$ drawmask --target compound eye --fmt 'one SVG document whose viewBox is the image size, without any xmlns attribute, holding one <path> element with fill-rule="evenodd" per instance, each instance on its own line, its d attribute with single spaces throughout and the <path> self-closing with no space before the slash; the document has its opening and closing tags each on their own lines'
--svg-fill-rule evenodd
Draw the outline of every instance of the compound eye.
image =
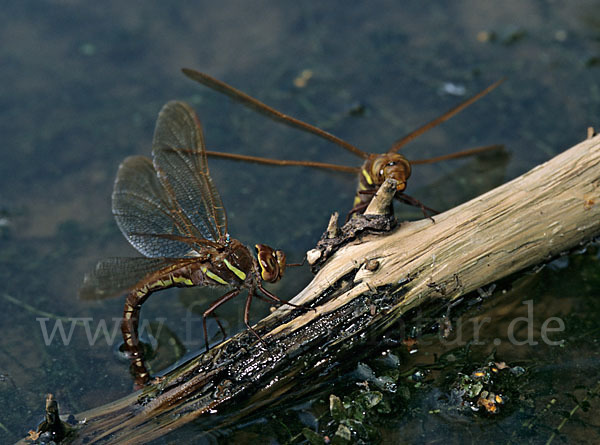
<svg viewBox="0 0 600 445">
<path fill-rule="evenodd" d="M 276 250 L 275 254 L 276 254 L 277 267 L 278 275 L 278 279 L 281 279 L 284 273 L 286 266 L 286 257 L 285 253 L 281 250 Z"/>
<path fill-rule="evenodd" d="M 266 258 L 261 259 L 261 264 L 264 269 L 271 270 L 275 268 L 276 262 L 273 254 L 269 256 L 264 257 Z"/>
<path fill-rule="evenodd" d="M 271 247 L 260 244 L 256 245 L 257 255 L 260 271 L 261 278 L 265 281 L 270 282 L 276 282 L 280 277 L 278 261 L 275 251 Z"/>
</svg>

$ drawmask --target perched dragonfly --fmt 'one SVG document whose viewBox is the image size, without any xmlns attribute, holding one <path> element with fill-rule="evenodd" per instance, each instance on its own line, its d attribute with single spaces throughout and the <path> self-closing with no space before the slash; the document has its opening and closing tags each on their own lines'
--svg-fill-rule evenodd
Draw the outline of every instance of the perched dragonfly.
<svg viewBox="0 0 600 445">
<path fill-rule="evenodd" d="M 130 258 L 111 258 L 98 263 L 94 272 L 86 276 L 80 295 L 84 298 L 102 298 L 118 294 L 123 289 L 128 289 L 121 328 L 126 349 L 130 355 L 137 386 L 147 384 L 150 376 L 145 364 L 138 336 L 139 313 L 142 305 L 153 292 L 172 287 L 211 286 L 227 286 L 233 288 L 207 307 L 203 314 L 203 328 L 207 351 L 208 347 L 206 320 L 221 305 L 237 296 L 245 288 L 247 292 L 244 313 L 244 323 L 261 343 L 261 338 L 249 323 L 250 308 L 254 295 L 278 303 L 302 308 L 279 298 L 263 287 L 262 281 L 273 283 L 281 279 L 286 265 L 286 257 L 283 251 L 261 244 L 256 245 L 256 257 L 239 241 L 230 237 L 227 228 L 227 216 L 219 194 L 210 177 L 201 125 L 194 111 L 186 103 L 173 101 L 166 104 L 159 113 L 153 138 L 152 160 L 142 156 L 127 157 L 119 167 L 112 197 L 112 210 L 119 228 L 130 243 L 146 257 Z"/>
<path fill-rule="evenodd" d="M 356 167 L 310 161 L 284 160 L 211 151 L 207 151 L 208 156 L 272 165 L 289 166 L 304 166 L 358 174 L 358 185 L 353 207 L 348 216 L 364 212 L 375 193 L 387 178 L 393 178 L 398 182 L 395 198 L 406 204 L 419 207 L 425 216 L 429 216 L 429 212 L 437 213 L 416 199 L 404 193 L 410 176 L 412 165 L 433 163 L 439 161 L 464 157 L 502 148 L 502 145 L 492 145 L 473 148 L 437 157 L 419 160 L 409 160 L 397 152 L 406 144 L 427 131 L 452 117 L 487 94 L 499 85 L 504 79 L 498 81 L 456 106 L 437 118 L 418 128 L 394 143 L 389 150 L 382 154 L 368 153 L 340 138 L 317 127 L 285 114 L 267 105 L 255 98 L 227 84 L 204 73 L 183 67 L 182 72 L 188 77 L 212 89 L 225 95 L 251 109 L 273 120 L 320 137 L 345 149 L 364 160 L 362 166 Z"/>
</svg>

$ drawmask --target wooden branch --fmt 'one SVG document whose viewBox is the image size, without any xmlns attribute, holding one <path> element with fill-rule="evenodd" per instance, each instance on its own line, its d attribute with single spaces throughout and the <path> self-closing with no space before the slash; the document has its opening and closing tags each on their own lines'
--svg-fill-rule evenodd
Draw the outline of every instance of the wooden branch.
<svg viewBox="0 0 600 445">
<path fill-rule="evenodd" d="M 357 239 L 337 250 L 306 288 L 292 302 L 312 306 L 317 310 L 304 312 L 283 306 L 256 325 L 256 329 L 270 346 L 266 351 L 248 332 L 242 332 L 166 375 L 161 382 L 113 403 L 79 415 L 87 421 L 79 427 L 78 443 L 145 443 L 193 420 L 200 422 L 206 431 L 243 417 L 291 392 L 313 387 L 319 373 L 326 373 L 345 360 L 355 364 L 358 347 L 371 336 L 380 334 L 411 309 L 437 301 L 444 303 L 524 268 L 544 261 L 600 234 L 600 135 L 583 142 L 523 175 L 483 195 L 435 217 L 435 224 L 429 219 L 402 223 L 388 235 L 353 234 Z"/>
</svg>

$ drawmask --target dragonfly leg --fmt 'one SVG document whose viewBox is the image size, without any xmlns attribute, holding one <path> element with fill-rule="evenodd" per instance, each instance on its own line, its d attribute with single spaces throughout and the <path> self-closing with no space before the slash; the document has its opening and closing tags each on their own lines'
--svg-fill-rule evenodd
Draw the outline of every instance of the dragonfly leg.
<svg viewBox="0 0 600 445">
<path fill-rule="evenodd" d="M 226 302 L 235 297 L 240 293 L 240 289 L 233 289 L 222 296 L 210 305 L 210 306 L 203 314 L 203 331 L 205 340 L 206 350 L 207 352 L 209 349 L 208 336 L 207 331 L 206 320 L 207 316 L 213 314 L 216 309 L 221 305 Z M 224 331 L 219 321 L 217 321 L 222 330 Z"/>
<path fill-rule="evenodd" d="M 421 202 L 417 199 L 403 193 L 396 193 L 395 197 L 402 202 L 406 204 L 420 208 L 424 216 L 432 220 L 432 222 L 436 222 L 435 221 L 429 212 L 433 214 L 438 214 L 439 212 L 431 208 L 426 206 Z"/>
<path fill-rule="evenodd" d="M 395 198 L 405 204 L 420 208 L 426 218 L 428 218 L 435 222 L 431 214 L 438 214 L 439 212 L 425 205 L 417 199 L 403 193 L 396 192 Z M 372 198 L 367 201 L 361 202 L 355 205 L 350 211 L 347 216 L 346 221 L 347 223 L 354 213 L 363 213 L 368 206 Z M 374 195 L 376 192 L 376 190 L 362 190 L 357 193 L 364 195 Z"/>
<path fill-rule="evenodd" d="M 280 298 L 270 292 L 261 285 L 259 284 L 257 287 L 268 299 L 277 303 L 281 305 L 285 304 L 293 307 L 298 309 L 302 309 L 307 311 L 312 310 L 316 311 L 316 309 L 314 308 L 307 307 L 303 305 L 297 305 L 286 300 Z M 262 298 L 258 293 L 257 296 Z"/>
<path fill-rule="evenodd" d="M 349 212 L 346 217 L 345 223 L 346 222 L 347 222 L 351 219 L 354 214 L 360 214 L 364 212 L 370 202 L 370 200 L 366 202 L 361 202 L 355 205 Z"/>
<path fill-rule="evenodd" d="M 227 335 L 225 330 L 216 313 L 217 312 L 214 312 L 211 314 L 214 319 L 218 325 L 222 334 L 223 334 L 223 341 L 226 339 Z"/>
<path fill-rule="evenodd" d="M 244 315 L 244 322 L 250 332 L 262 343 L 265 348 L 268 348 L 265 342 L 252 327 L 249 322 L 249 316 L 251 303 L 254 295 L 254 288 L 249 288 L 248 295 L 246 301 Z"/>
<path fill-rule="evenodd" d="M 273 301 L 270 299 L 264 296 L 259 293 L 256 293 L 255 296 L 264 301 L 268 303 L 272 303 Z"/>
</svg>

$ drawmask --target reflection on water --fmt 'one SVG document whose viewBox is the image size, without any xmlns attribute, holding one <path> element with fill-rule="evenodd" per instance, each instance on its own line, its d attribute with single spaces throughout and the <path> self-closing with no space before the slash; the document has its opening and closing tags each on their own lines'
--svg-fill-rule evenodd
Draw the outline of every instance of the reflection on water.
<svg viewBox="0 0 600 445">
<path fill-rule="evenodd" d="M 120 2 L 26 1 L 10 3 L 0 21 L 3 40 L 0 101 L 2 145 L 0 168 L 0 297 L 0 398 L 5 409 L 0 416 L 0 442 L 13 441 L 38 422 L 46 391 L 55 393 L 63 412 L 79 412 L 127 394 L 131 384 L 124 365 L 113 358 L 112 346 L 101 340 L 92 345 L 76 323 L 68 347 L 61 342 L 44 343 L 39 317 L 54 321 L 74 318 L 110 321 L 121 314 L 122 301 L 82 302 L 75 297 L 84 273 L 101 257 L 135 255 L 122 239 L 110 213 L 110 195 L 117 166 L 125 156 L 149 152 L 155 115 L 166 101 L 179 98 L 193 104 L 203 122 L 208 148 L 287 159 L 307 159 L 354 165 L 354 157 L 313 137 L 279 126 L 187 81 L 178 70 L 187 65 L 217 76 L 287 113 L 325 128 L 364 150 L 379 152 L 403 135 L 458 103 L 457 90 L 472 94 L 503 75 L 509 79 L 488 97 L 402 149 L 408 158 L 422 158 L 480 145 L 503 143 L 510 157 L 492 161 L 464 160 L 416 167 L 409 188 L 410 194 L 435 207 L 450 207 L 517 175 L 584 138 L 587 125 L 600 126 L 600 78 L 593 60 L 598 57 L 598 1 L 566 2 L 512 1 L 497 5 L 466 0 L 459 2 L 381 2 L 350 6 L 344 2 L 286 5 L 242 2 L 178 4 L 146 3 L 124 10 Z M 421 406 L 445 387 L 435 380 L 402 405 L 404 414 L 374 421 L 382 439 L 433 440 L 444 435 L 483 438 L 483 432 L 513 431 L 529 415 L 531 441 L 544 441 L 562 419 L 557 410 L 544 411 L 552 393 L 563 411 L 574 407 L 565 394 L 592 388 L 593 359 L 597 354 L 591 322 L 598 312 L 590 297 L 597 275 L 596 256 L 572 255 L 565 270 L 541 272 L 508 303 L 499 287 L 493 300 L 508 319 L 528 313 L 522 301 L 533 299 L 536 317 L 563 317 L 570 340 L 564 347 L 509 348 L 499 345 L 497 354 L 510 365 L 527 361 L 527 393 L 517 406 L 508 403 L 494 420 L 437 416 Z M 347 212 L 355 190 L 355 178 L 300 168 L 281 169 L 210 160 L 211 172 L 227 206 L 230 231 L 247 244 L 257 240 L 286 249 L 292 261 L 299 261 L 320 235 L 332 211 Z M 173 335 L 185 340 L 183 324 L 192 290 L 153 296 L 141 316 L 152 321 L 164 316 Z M 265 419 L 277 440 L 284 443 L 306 426 L 317 430 L 313 418 L 328 412 L 309 402 L 316 412 L 294 409 L 301 421 L 282 434 L 280 422 Z M 292 297 L 310 278 L 308 271 L 291 270 L 285 280 L 270 289 L 281 297 Z M 566 422 L 570 440 L 578 439 L 591 415 L 580 410 L 576 422 Z M 243 328 L 238 306 L 219 314 L 232 332 Z M 482 330 L 482 338 L 497 338 L 507 321 L 500 319 Z M 227 440 L 253 432 L 252 426 L 240 426 L 236 433 L 222 432 Z M 423 363 L 432 355 L 422 348 L 406 363 Z M 421 217 L 406 212 L 401 217 Z M 68 336 L 72 325 L 64 324 Z"/>
</svg>

